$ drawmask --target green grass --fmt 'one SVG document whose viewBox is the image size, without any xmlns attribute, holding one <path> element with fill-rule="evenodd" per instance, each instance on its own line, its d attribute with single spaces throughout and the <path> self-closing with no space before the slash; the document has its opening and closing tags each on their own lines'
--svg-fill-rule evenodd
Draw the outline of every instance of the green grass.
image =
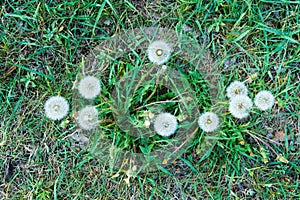
<svg viewBox="0 0 300 200">
<path fill-rule="evenodd" d="M 58 1 L 32 1 L 5 1 L 1 3 L 0 12 L 0 177 L 1 199 L 198 199 L 299 199 L 300 145 L 300 83 L 300 29 L 299 25 L 300 1 L 194 1 L 190 0 L 164 1 L 101 1 L 75 0 L 66 2 Z M 201 68 L 196 68 L 184 58 L 174 54 L 167 65 L 172 69 L 176 69 L 187 79 L 195 94 L 200 112 L 216 110 L 222 121 L 218 134 L 210 137 L 216 140 L 216 145 L 204 153 L 202 141 L 204 133 L 198 129 L 184 152 L 175 162 L 161 167 L 156 171 L 129 174 L 127 164 L 122 167 L 113 166 L 106 160 L 90 152 L 87 144 L 75 138 L 75 134 L 82 133 L 75 122 L 76 110 L 72 109 L 67 118 L 57 122 L 51 121 L 44 116 L 43 105 L 49 96 L 62 95 L 76 108 L 78 99 L 74 85 L 83 75 L 83 68 L 91 50 L 112 36 L 129 33 L 131 29 L 151 26 L 168 28 L 178 34 L 188 35 L 204 49 L 199 54 L 202 58 Z M 150 66 L 145 51 L 134 51 L 109 62 L 109 66 L 98 74 L 103 85 L 101 96 L 95 102 L 100 114 L 102 135 L 107 143 L 99 144 L 104 146 L 114 144 L 121 149 L 131 151 L 136 148 L 141 152 L 153 147 L 159 149 L 167 140 L 159 136 L 137 139 L 118 126 L 113 116 L 113 90 L 119 86 L 122 76 L 138 71 L 136 66 Z M 263 112 L 253 109 L 247 120 L 236 120 L 228 111 L 228 100 L 225 96 L 226 87 L 234 80 L 246 81 L 251 99 L 261 90 L 271 90 L 277 101 L 271 111 Z M 137 87 L 129 107 L 131 119 L 138 121 L 137 127 L 143 127 L 143 113 L 145 105 L 176 97 L 182 93 L 156 85 L 157 73 Z M 179 103 L 169 103 L 162 107 L 156 106 L 153 112 L 163 108 L 177 115 L 187 112 Z M 218 78 L 215 94 L 206 72 L 213 69 L 217 69 L 213 77 Z M 282 141 L 272 142 L 275 134 L 284 134 Z M 184 24 L 192 28 L 192 32 L 186 33 L 182 30 Z M 85 137 L 92 139 L 96 136 L 82 131 Z M 128 86 L 129 91 L 134 89 L 137 83 Z M 121 104 L 125 114 L 127 105 Z M 191 53 L 194 48 L 190 48 L 186 54 Z"/>
</svg>

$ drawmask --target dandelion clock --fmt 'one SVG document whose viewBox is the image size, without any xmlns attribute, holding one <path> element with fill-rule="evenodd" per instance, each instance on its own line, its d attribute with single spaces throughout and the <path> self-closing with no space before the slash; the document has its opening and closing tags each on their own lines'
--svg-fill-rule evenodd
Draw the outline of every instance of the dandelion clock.
<svg viewBox="0 0 300 200">
<path fill-rule="evenodd" d="M 67 114 L 69 110 L 69 105 L 66 99 L 60 96 L 51 96 L 45 103 L 44 108 L 47 119 L 48 118 L 52 120 L 60 120 L 64 118 Z"/>
</svg>

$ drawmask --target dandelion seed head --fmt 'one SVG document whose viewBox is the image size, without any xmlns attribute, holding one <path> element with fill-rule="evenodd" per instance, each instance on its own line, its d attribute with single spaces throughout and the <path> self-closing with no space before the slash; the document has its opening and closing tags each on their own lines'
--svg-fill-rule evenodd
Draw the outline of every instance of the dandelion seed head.
<svg viewBox="0 0 300 200">
<path fill-rule="evenodd" d="M 166 63 L 169 59 L 171 55 L 172 50 L 170 45 L 164 41 L 160 40 L 157 40 L 150 44 L 147 51 L 149 60 L 154 63 L 158 65 L 160 65 Z"/>
<path fill-rule="evenodd" d="M 96 127 L 96 126 L 98 122 L 98 110 L 93 106 L 86 106 L 86 107 L 80 110 L 78 114 L 78 123 L 81 128 L 85 130 L 90 130 Z"/>
<path fill-rule="evenodd" d="M 269 109 L 272 108 L 275 102 L 275 99 L 272 93 L 269 91 L 263 90 L 265 91 L 260 91 L 255 97 L 254 102 L 257 107 L 261 110 L 264 111 Z"/>
<path fill-rule="evenodd" d="M 156 132 L 158 134 L 162 136 L 166 136 L 166 137 L 170 136 L 175 133 L 176 130 L 178 125 L 177 120 L 175 116 L 169 113 L 161 113 L 155 118 L 154 125 L 154 129 Z"/>
<path fill-rule="evenodd" d="M 47 118 L 51 119 L 52 120 L 60 120 L 64 118 L 67 114 L 69 110 L 69 105 L 67 101 L 64 97 L 58 96 L 52 96 L 45 102 L 44 106 L 44 110 Z"/>
<path fill-rule="evenodd" d="M 227 97 L 230 98 L 231 98 L 238 95 L 247 95 L 248 91 L 248 90 L 244 83 L 243 83 L 239 81 L 235 81 L 233 82 L 227 87 L 226 91 L 227 93 Z"/>
<path fill-rule="evenodd" d="M 96 97 L 100 93 L 101 89 L 100 81 L 95 77 L 93 76 L 85 76 L 84 78 L 80 80 L 78 87 L 79 92 L 84 98 L 88 99 L 92 99 Z"/>
<path fill-rule="evenodd" d="M 246 95 L 236 95 L 230 99 L 229 108 L 230 113 L 235 117 L 240 119 L 245 118 L 249 116 L 249 110 L 252 108 L 253 104 L 250 98 Z"/>
<path fill-rule="evenodd" d="M 219 124 L 219 119 L 217 115 L 215 113 L 211 112 L 207 112 L 200 115 L 200 116 L 198 120 L 198 124 L 200 128 L 206 132 L 212 132 L 216 130 Z"/>
</svg>

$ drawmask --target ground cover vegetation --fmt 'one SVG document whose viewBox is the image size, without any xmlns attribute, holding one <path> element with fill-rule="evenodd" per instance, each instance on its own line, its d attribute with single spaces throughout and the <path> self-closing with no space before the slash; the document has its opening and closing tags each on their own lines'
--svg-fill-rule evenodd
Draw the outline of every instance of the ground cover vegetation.
<svg viewBox="0 0 300 200">
<path fill-rule="evenodd" d="M 66 1 L 1 1 L 0 14 L 0 177 L 1 199 L 292 199 L 299 199 L 300 143 L 300 50 L 299 1 L 236 1 L 232 0 L 204 1 L 189 0 L 165 1 L 98 1 L 78 0 Z M 86 64 L 91 52 L 116 35 L 128 34 L 141 27 L 157 27 L 175 32 L 176 38 L 186 34 L 201 47 L 199 54 L 200 64 L 196 65 L 188 60 L 186 55 L 194 55 L 193 48 L 174 48 L 161 38 L 151 42 L 140 50 L 126 52 L 93 74 L 87 73 Z M 101 151 L 95 151 L 95 128 L 100 127 L 109 144 L 130 152 L 146 154 L 153 149 L 162 148 L 175 138 L 182 126 L 188 126 L 185 121 L 193 121 L 196 125 L 193 139 L 176 160 L 164 163 L 155 170 L 136 172 L 136 167 L 120 166 L 111 166 L 106 157 L 99 157 Z M 150 137 L 135 137 L 124 131 L 115 116 L 126 113 L 134 126 L 158 133 Z M 182 87 L 172 89 L 161 84 L 169 71 L 184 78 Z M 141 73 L 155 74 L 151 78 L 127 84 L 126 78 Z M 204 136 L 215 141 L 209 148 L 203 148 Z M 121 101 L 127 91 L 134 91 L 129 103 Z M 184 98 L 178 98 L 186 88 L 191 89 L 193 94 Z M 215 85 L 208 80 L 213 76 L 218 77 Z M 107 52 L 113 52 L 117 49 L 104 47 Z M 124 94 L 115 88 L 127 88 Z M 119 103 L 113 102 L 114 98 L 119 99 Z M 121 107 L 114 109 L 113 103 Z M 165 31 L 158 36 L 163 38 Z M 159 68 L 150 68 L 155 64 Z"/>
</svg>

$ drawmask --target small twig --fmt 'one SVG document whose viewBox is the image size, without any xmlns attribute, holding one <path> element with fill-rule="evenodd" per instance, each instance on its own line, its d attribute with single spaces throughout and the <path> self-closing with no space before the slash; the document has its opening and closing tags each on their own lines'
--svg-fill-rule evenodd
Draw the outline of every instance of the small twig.
<svg viewBox="0 0 300 200">
<path fill-rule="evenodd" d="M 262 141 L 261 142 L 265 145 L 276 155 L 278 154 L 276 152 L 269 144 L 258 137 L 248 132 L 249 135 L 255 139 L 257 143 L 260 143 L 256 140 Z"/>
<path fill-rule="evenodd" d="M 198 130 L 200 128 L 197 127 L 191 135 L 190 133 L 190 135 L 187 140 L 186 140 L 178 147 L 172 152 L 173 154 L 177 152 L 181 147 L 187 143 L 187 141 L 189 141 L 194 135 Z"/>
</svg>

